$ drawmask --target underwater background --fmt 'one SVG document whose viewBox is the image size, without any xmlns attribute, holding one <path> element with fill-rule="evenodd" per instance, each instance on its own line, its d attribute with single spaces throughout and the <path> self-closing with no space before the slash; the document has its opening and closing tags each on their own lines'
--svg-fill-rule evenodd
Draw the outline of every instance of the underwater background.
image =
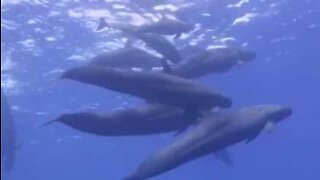
<svg viewBox="0 0 320 180">
<path fill-rule="evenodd" d="M 16 160 L 13 170 L 3 178 L 10 180 L 54 180 L 58 179 L 97 180 L 113 180 L 124 178 L 138 166 L 141 161 L 159 149 L 174 141 L 172 134 L 130 137 L 101 137 L 80 132 L 60 124 L 56 124 L 43 128 L 38 128 L 41 124 L 53 119 L 63 113 L 85 111 L 96 111 L 101 112 L 134 105 L 142 101 L 140 99 L 95 87 L 74 82 L 60 80 L 59 77 L 64 70 L 87 63 L 88 59 L 99 53 L 115 50 L 124 46 L 124 38 L 115 30 L 96 31 L 99 18 L 103 16 L 110 22 L 126 22 L 136 25 L 146 23 L 156 18 L 155 14 L 163 12 L 173 15 L 179 19 L 196 25 L 196 29 L 175 41 L 176 47 L 182 47 L 187 44 L 203 48 L 219 46 L 239 46 L 253 51 L 258 55 L 254 61 L 220 75 L 210 75 L 198 80 L 217 89 L 232 98 L 234 107 L 273 103 L 287 105 L 293 109 L 293 116 L 279 125 L 274 133 L 262 135 L 248 145 L 242 143 L 229 148 L 235 162 L 234 167 L 229 167 L 209 156 L 191 162 L 155 178 L 161 180 L 188 180 L 201 179 L 246 180 L 250 179 L 269 180 L 281 180 L 285 179 L 296 180 L 320 180 L 320 30 L 320 1 L 314 0 L 166 0 L 103 0 L 1 0 L 1 87 L 6 93 L 11 106 L 18 142 L 21 146 L 16 153 Z M 140 14 L 147 14 L 146 18 Z"/>
</svg>

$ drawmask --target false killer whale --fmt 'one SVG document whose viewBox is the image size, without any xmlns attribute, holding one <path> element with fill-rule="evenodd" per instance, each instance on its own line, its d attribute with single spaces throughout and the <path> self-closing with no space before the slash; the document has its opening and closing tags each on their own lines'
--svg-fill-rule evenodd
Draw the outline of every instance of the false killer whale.
<svg viewBox="0 0 320 180">
<path fill-rule="evenodd" d="M 292 114 L 292 110 L 289 108 L 277 105 L 259 105 L 237 109 L 239 110 L 233 110 L 220 111 L 216 113 L 208 113 L 195 128 L 171 144 L 145 160 L 142 163 L 134 173 L 124 180 L 141 180 L 153 177 L 166 172 L 200 157 L 213 153 L 218 153 L 230 146 L 243 141 L 249 142 L 255 139 L 268 124 L 275 124 L 280 122 Z M 221 159 L 225 160 L 229 163 L 233 161 L 227 153 L 222 153 L 223 155 Z"/>
</svg>

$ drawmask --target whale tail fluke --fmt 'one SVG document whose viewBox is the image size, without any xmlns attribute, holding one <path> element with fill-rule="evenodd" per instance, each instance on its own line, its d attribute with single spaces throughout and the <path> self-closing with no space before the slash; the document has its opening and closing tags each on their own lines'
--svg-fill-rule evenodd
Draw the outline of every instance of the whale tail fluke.
<svg viewBox="0 0 320 180">
<path fill-rule="evenodd" d="M 96 30 L 98 31 L 105 28 L 109 26 L 105 19 L 106 18 L 100 17 L 99 19 L 99 23 L 97 29 Z"/>
</svg>

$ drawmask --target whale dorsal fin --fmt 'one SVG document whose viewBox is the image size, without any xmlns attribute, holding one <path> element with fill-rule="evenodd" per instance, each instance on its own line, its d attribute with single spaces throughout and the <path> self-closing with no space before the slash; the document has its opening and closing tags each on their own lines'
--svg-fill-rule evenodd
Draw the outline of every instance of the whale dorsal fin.
<svg viewBox="0 0 320 180">
<path fill-rule="evenodd" d="M 180 38 L 182 34 L 183 33 L 179 33 L 174 36 L 174 40 L 176 40 Z"/>
<path fill-rule="evenodd" d="M 106 27 L 108 27 L 108 23 L 106 22 L 105 18 L 101 17 L 99 19 L 99 23 L 97 29 L 96 30 L 98 31 L 105 28 Z"/>
<path fill-rule="evenodd" d="M 163 68 L 163 72 L 166 73 L 170 74 L 174 74 L 172 68 L 169 64 L 167 60 L 164 58 L 163 59 L 162 57 L 161 62 Z"/>
</svg>

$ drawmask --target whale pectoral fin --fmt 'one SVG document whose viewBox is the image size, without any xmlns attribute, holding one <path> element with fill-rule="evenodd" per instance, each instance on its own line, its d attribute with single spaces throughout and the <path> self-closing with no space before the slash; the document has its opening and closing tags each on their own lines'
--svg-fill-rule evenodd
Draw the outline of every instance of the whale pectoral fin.
<svg viewBox="0 0 320 180">
<path fill-rule="evenodd" d="M 268 122 L 265 126 L 263 130 L 264 131 L 268 133 L 272 133 L 276 131 L 276 124 L 273 122 Z"/>
<path fill-rule="evenodd" d="M 38 128 L 42 128 L 52 124 L 53 123 L 57 122 L 57 119 L 53 119 L 55 120 L 51 120 L 40 125 Z"/>
<path fill-rule="evenodd" d="M 222 150 L 215 152 L 215 154 L 216 158 L 220 160 L 225 163 L 225 164 L 229 166 L 233 166 L 234 162 L 233 164 L 233 160 L 230 153 L 225 149 L 222 149 Z"/>
<path fill-rule="evenodd" d="M 108 23 L 106 22 L 105 18 L 101 17 L 99 19 L 99 23 L 97 29 L 96 30 L 98 31 L 105 28 L 106 27 L 108 27 Z"/>
<path fill-rule="evenodd" d="M 179 33 L 174 36 L 174 40 L 176 40 L 180 38 L 182 34 L 183 33 Z"/>
</svg>

